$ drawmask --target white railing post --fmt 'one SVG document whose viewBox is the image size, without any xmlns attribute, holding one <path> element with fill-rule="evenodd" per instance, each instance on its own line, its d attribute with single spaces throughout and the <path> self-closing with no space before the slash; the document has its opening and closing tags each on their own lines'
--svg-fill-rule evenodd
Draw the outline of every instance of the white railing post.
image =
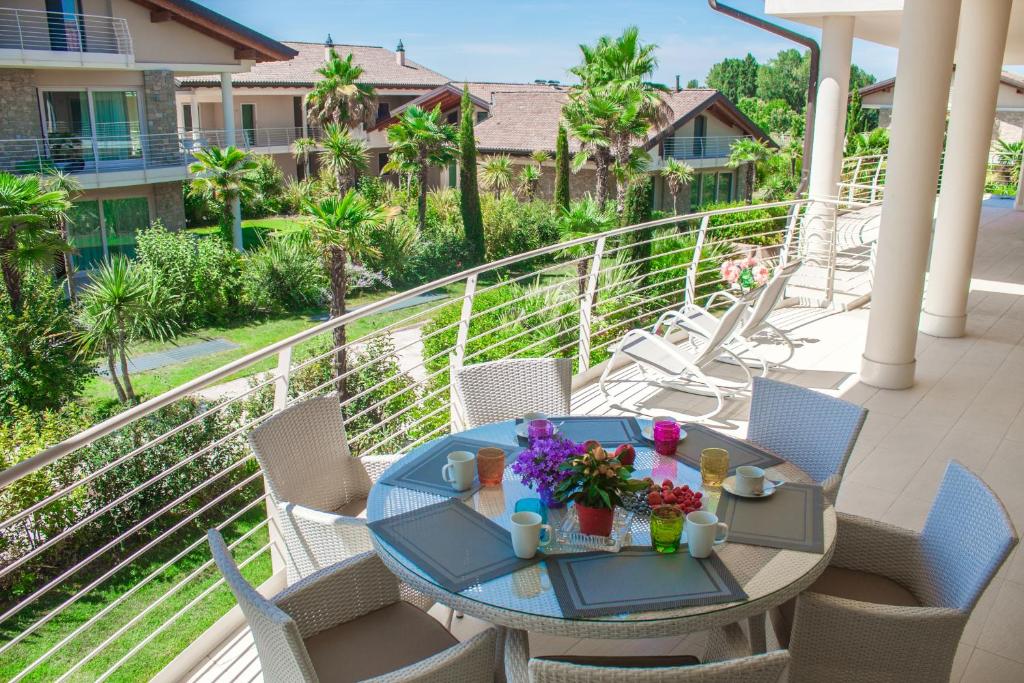
<svg viewBox="0 0 1024 683">
<path fill-rule="evenodd" d="M 704 216 L 701 221 L 691 263 L 686 276 L 685 293 L 685 303 L 690 304 L 695 303 L 696 297 L 697 274 L 699 267 L 703 247 L 709 222 L 709 216 Z"/>
<path fill-rule="evenodd" d="M 790 211 L 790 215 L 781 249 L 780 248 L 779 267 L 783 266 L 788 263 L 799 216 L 800 206 L 799 204 L 792 206 Z"/>
<path fill-rule="evenodd" d="M 449 392 L 450 414 L 450 427 L 452 431 L 465 429 L 465 416 L 461 401 L 456 392 L 454 377 L 457 371 L 461 369 L 467 346 L 478 274 L 472 274 L 467 279 L 455 345 L 449 356 Z"/>
<path fill-rule="evenodd" d="M 18 10 L 14 10 L 15 21 L 17 29 L 20 49 L 23 51 L 25 50 L 24 37 L 22 25 L 21 20 L 21 14 Z"/>
<path fill-rule="evenodd" d="M 873 204 L 876 200 L 879 177 L 883 162 L 884 156 L 878 156 L 876 159 L 876 167 L 871 184 L 870 195 L 870 200 Z"/>
<path fill-rule="evenodd" d="M 593 304 L 599 281 L 600 268 L 606 241 L 605 237 L 600 237 L 596 243 L 584 294 L 580 304 L 579 340 L 578 347 L 578 373 L 586 372 L 589 368 L 591 344 L 591 330 L 593 310 Z"/>
<path fill-rule="evenodd" d="M 278 352 L 278 362 L 275 374 L 274 397 L 273 409 L 275 413 L 282 410 L 287 406 L 290 381 L 290 374 L 292 351 L 293 347 L 289 346 Z"/>
<path fill-rule="evenodd" d="M 848 199 L 849 203 L 853 203 L 855 189 L 859 183 L 859 174 L 861 170 L 863 159 L 863 157 L 858 157 L 852 179 L 849 186 Z"/>
</svg>

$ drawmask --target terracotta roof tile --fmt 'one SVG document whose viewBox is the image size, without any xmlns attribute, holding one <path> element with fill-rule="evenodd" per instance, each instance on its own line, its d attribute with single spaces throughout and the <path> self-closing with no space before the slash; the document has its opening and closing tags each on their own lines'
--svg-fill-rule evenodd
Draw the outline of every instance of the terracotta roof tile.
<svg viewBox="0 0 1024 683">
<path fill-rule="evenodd" d="M 448 78 L 411 60 L 407 60 L 404 66 L 397 64 L 394 51 L 375 46 L 349 45 L 335 44 L 335 50 L 343 59 L 350 53 L 354 55 L 354 61 L 364 69 L 362 81 L 378 87 L 432 88 L 447 83 Z M 316 70 L 323 64 L 325 57 L 324 43 L 286 42 L 285 45 L 297 51 L 297 56 L 290 60 L 255 64 L 250 72 L 234 74 L 231 80 L 235 86 L 311 86 L 320 78 Z M 219 85 L 219 75 L 182 78 L 179 82 L 183 87 Z"/>
</svg>

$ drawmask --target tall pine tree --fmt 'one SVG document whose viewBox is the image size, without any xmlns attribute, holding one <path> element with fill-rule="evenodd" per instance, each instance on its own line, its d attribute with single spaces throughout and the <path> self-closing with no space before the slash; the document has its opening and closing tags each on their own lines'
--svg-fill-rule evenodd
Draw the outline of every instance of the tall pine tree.
<svg viewBox="0 0 1024 683">
<path fill-rule="evenodd" d="M 474 263 L 482 263 L 485 256 L 485 239 L 477 177 L 477 155 L 474 131 L 474 111 L 467 85 L 464 85 L 461 103 L 460 152 L 460 208 L 466 241 Z"/>
<path fill-rule="evenodd" d="M 568 138 L 567 132 L 564 126 L 559 126 L 556 144 L 555 167 L 555 179 L 554 200 L 556 208 L 561 211 L 568 210 L 571 202 L 570 191 L 570 181 L 569 177 L 570 169 Z"/>
</svg>

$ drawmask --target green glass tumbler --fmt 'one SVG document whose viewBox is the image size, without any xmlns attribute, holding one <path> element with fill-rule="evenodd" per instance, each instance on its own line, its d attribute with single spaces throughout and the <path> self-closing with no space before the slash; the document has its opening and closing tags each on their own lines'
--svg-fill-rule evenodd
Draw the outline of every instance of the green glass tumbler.
<svg viewBox="0 0 1024 683">
<path fill-rule="evenodd" d="M 684 521 L 683 513 L 678 507 L 671 505 L 664 505 L 653 508 L 650 521 L 650 530 L 653 548 L 660 553 L 676 553 L 679 547 Z"/>
</svg>

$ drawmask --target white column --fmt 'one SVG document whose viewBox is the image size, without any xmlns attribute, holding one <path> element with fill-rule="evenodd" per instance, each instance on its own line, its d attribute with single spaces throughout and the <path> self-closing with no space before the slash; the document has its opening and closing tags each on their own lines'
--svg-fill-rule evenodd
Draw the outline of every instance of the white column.
<svg viewBox="0 0 1024 683">
<path fill-rule="evenodd" d="M 986 174 L 991 132 L 991 122 L 994 118 L 1012 0 L 972 0 L 969 11 L 961 12 L 958 36 L 957 65 L 953 78 L 952 100 L 928 282 L 920 328 L 923 333 L 938 337 L 961 337 L 965 332 L 967 303 Z"/>
<path fill-rule="evenodd" d="M 232 81 L 230 72 L 221 72 L 222 107 L 226 145 L 230 146 L 236 144 Z M 232 212 L 234 220 L 232 230 L 232 237 L 234 246 L 237 251 L 244 251 L 242 234 L 240 198 L 235 198 L 232 203 Z"/>
<path fill-rule="evenodd" d="M 869 322 L 860 375 L 863 383 L 890 390 L 908 388 L 914 384 L 915 351 L 934 207 L 957 29 L 961 0 L 905 0 L 902 17 L 885 197 L 882 210 Z"/>
<path fill-rule="evenodd" d="M 194 132 L 193 137 L 198 139 L 200 133 L 202 128 L 201 124 L 200 107 L 197 91 L 194 88 L 191 93 L 191 105 L 193 129 Z"/>
<path fill-rule="evenodd" d="M 840 178 L 844 143 L 854 23 L 853 16 L 827 16 L 823 18 L 821 54 L 818 87 L 815 105 L 815 116 L 808 192 L 811 199 L 836 197 Z M 811 268 L 825 268 L 820 277 L 828 278 L 827 272 L 832 252 L 834 205 L 816 202 L 807 208 L 801 233 L 801 254 Z"/>
<path fill-rule="evenodd" d="M 810 197 L 835 197 L 841 172 L 847 113 L 847 107 L 854 23 L 853 16 L 825 16 L 823 22 L 819 80 L 815 108 L 815 120 L 809 182 Z"/>
</svg>

